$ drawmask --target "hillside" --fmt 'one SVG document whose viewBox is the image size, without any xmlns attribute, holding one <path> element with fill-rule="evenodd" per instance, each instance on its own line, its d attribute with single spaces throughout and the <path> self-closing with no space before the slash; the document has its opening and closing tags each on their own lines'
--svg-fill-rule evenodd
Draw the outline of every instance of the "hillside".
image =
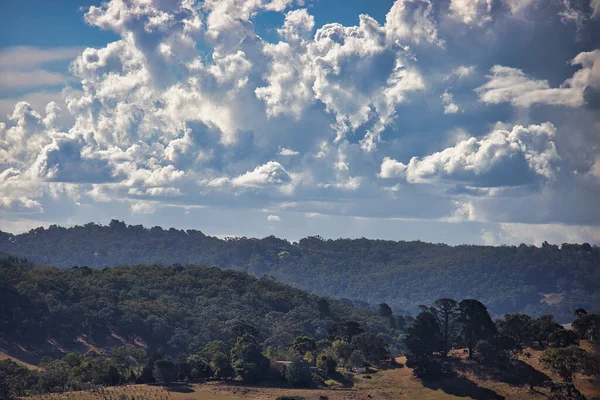
<svg viewBox="0 0 600 400">
<path fill-rule="evenodd" d="M 495 317 L 510 312 L 523 312 L 531 315 L 552 314 L 561 322 L 569 322 L 573 308 L 582 307 L 596 311 L 600 285 L 600 250 L 597 246 L 565 244 L 560 247 L 546 244 L 540 248 L 533 246 L 452 246 L 431 243 L 356 239 L 324 240 L 318 237 L 309 237 L 294 243 L 273 237 L 259 239 L 241 238 L 223 240 L 198 231 L 155 228 L 148 229 L 114 220 L 107 226 L 89 224 L 67 228 L 52 226 L 48 229 L 40 228 L 18 235 L 0 232 L 0 251 L 27 258 L 36 263 L 63 267 L 81 266 L 100 267 L 127 264 L 200 264 L 245 271 L 257 276 L 267 275 L 279 281 L 321 295 L 357 300 L 374 305 L 385 301 L 397 312 L 416 312 L 418 305 L 443 297 L 460 298 L 471 297 L 479 299 L 487 305 Z"/>
<path fill-rule="evenodd" d="M 228 341 L 235 337 L 239 329 L 257 329 L 255 335 L 269 354 L 288 349 L 294 337 L 308 335 L 318 340 L 328 337 L 328 329 L 337 322 L 357 321 L 364 330 L 386 334 L 392 349 L 399 344 L 400 331 L 391 328 L 389 320 L 369 311 L 352 307 L 331 299 L 322 298 L 265 278 L 259 279 L 241 272 L 194 266 L 122 266 L 114 268 L 96 269 L 81 267 L 66 269 L 33 266 L 22 260 L 5 256 L 0 258 L 0 350 L 33 363 L 44 355 L 59 356 L 63 347 L 82 352 L 130 343 L 176 355 L 183 352 L 197 352 L 213 340 Z M 28 354 L 23 348 L 31 350 Z"/>
</svg>

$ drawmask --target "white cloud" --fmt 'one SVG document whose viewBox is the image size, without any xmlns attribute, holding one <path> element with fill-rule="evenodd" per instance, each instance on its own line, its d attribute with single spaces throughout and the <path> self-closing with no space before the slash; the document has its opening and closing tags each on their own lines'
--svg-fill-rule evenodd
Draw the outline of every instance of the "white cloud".
<svg viewBox="0 0 600 400">
<path fill-rule="evenodd" d="M 50 86 L 64 85 L 74 80 L 73 77 L 66 75 L 61 72 L 46 70 L 42 66 L 52 62 L 71 59 L 82 50 L 76 47 L 61 47 L 45 49 L 28 46 L 16 46 L 6 48 L 0 50 L 0 91 L 20 90 Z"/>
<path fill-rule="evenodd" d="M 518 69 L 494 70 L 476 94 L 468 90 L 481 78 L 476 71 L 488 68 L 491 51 L 499 64 L 508 59 L 500 42 L 513 39 L 504 32 L 523 20 L 506 16 L 513 9 L 499 5 L 498 24 L 487 24 L 485 33 L 458 46 L 454 33 L 466 30 L 448 19 L 448 3 L 423 0 L 397 0 L 382 24 L 365 14 L 357 19 L 356 26 L 333 23 L 315 27 L 315 8 L 299 9 L 288 0 L 174 1 L 114 0 L 90 9 L 85 20 L 95 27 L 114 31 L 121 39 L 100 47 L 54 54 L 36 50 L 22 60 L 12 59 L 0 50 L 0 69 L 32 74 L 50 62 L 76 57 L 69 69 L 81 88 L 10 96 L 29 102 L 7 105 L 15 100 L 0 99 L 0 128 L 1 222 L 18 212 L 20 216 L 51 210 L 57 223 L 66 214 L 83 218 L 113 216 L 113 203 L 116 215 L 148 222 L 163 218 L 164 210 L 201 204 L 250 216 L 253 208 L 273 210 L 264 215 L 276 215 L 291 198 L 300 205 L 284 217 L 293 222 L 294 214 L 387 217 L 391 215 L 439 221 L 510 221 L 523 217 L 513 204 L 517 193 L 527 193 L 543 210 L 546 198 L 561 196 L 566 176 L 573 177 L 571 165 L 583 146 L 586 155 L 576 179 L 596 183 L 598 163 L 594 164 L 595 138 L 575 144 L 571 132 L 595 127 L 591 108 L 598 83 L 598 51 L 580 53 L 572 62 L 581 68 L 557 88 Z M 488 15 L 488 2 L 454 2 L 455 19 L 472 27 L 484 22 L 472 18 Z M 282 13 L 282 26 L 268 26 L 279 36 L 272 44 L 256 35 L 257 16 L 268 10 Z M 540 105 L 533 113 L 515 111 L 513 115 L 497 114 L 498 107 L 486 107 L 504 101 L 520 106 Z M 473 137 L 464 130 L 484 133 L 492 120 L 513 120 L 530 126 L 498 126 L 490 133 Z M 460 113 L 451 119 L 429 116 L 442 103 L 446 113 Z M 588 198 L 588 187 L 574 185 L 573 194 Z M 539 211 L 531 220 L 542 221 L 557 213 Z M 572 109 L 548 111 L 547 104 L 566 104 Z M 567 123 L 561 112 L 573 112 L 574 123 Z M 540 121 L 552 121 L 559 129 L 555 135 L 552 127 Z M 565 211 L 556 220 L 570 220 Z M 527 23 L 537 29 L 536 18 Z M 532 60 L 531 72 L 540 67 Z M 478 95 L 482 103 L 471 106 Z M 459 112 L 469 105 L 469 114 Z"/>
<path fill-rule="evenodd" d="M 71 60 L 82 50 L 81 47 L 65 47 L 43 48 L 31 46 L 15 46 L 6 48 L 0 50 L 0 69 L 11 69 L 15 70 L 34 69 L 39 66 L 52 62 L 64 60 Z"/>
<path fill-rule="evenodd" d="M 378 175 L 381 178 L 387 179 L 390 178 L 397 178 L 404 177 L 406 170 L 407 166 L 404 164 L 388 157 L 385 157 L 381 165 L 381 169 Z"/>
<path fill-rule="evenodd" d="M 578 54 L 572 61 L 572 65 L 580 65 L 582 68 L 575 72 L 573 76 L 567 80 L 559 88 L 551 88 L 547 80 L 536 80 L 526 75 L 522 70 L 513 68 L 496 65 L 491 70 L 491 75 L 487 76 L 489 82 L 476 89 L 481 101 L 492 104 L 496 104 L 504 102 L 509 102 L 516 106 L 523 107 L 529 107 L 535 104 L 561 105 L 571 107 L 578 107 L 584 104 L 584 90 L 589 84 L 599 88 L 600 74 L 600 50 Z"/>
<path fill-rule="evenodd" d="M 403 177 L 410 183 L 423 183 L 440 180 L 456 180 L 483 187 L 508 186 L 526 184 L 540 178 L 547 179 L 554 177 L 557 162 L 559 158 L 553 140 L 556 129 L 551 123 L 545 123 L 540 125 L 532 125 L 525 127 L 518 125 L 511 130 L 496 130 L 479 140 L 473 137 L 459 142 L 454 146 L 421 158 L 413 157 L 407 165 L 389 158 L 384 158 L 379 176 L 383 178 Z"/>
<path fill-rule="evenodd" d="M 294 150 L 283 147 L 281 147 L 278 152 L 278 155 L 285 156 L 294 156 L 299 155 L 299 152 Z"/>
<path fill-rule="evenodd" d="M 281 218 L 279 216 L 275 215 L 268 215 L 267 220 L 270 222 L 280 222 L 281 220 Z"/>
<path fill-rule="evenodd" d="M 469 26 L 481 26 L 492 20 L 491 14 L 492 4 L 492 0 L 451 0 L 449 8 L 451 17 Z"/>
<path fill-rule="evenodd" d="M 590 0 L 590 8 L 592 9 L 592 13 L 591 17 L 593 18 L 597 18 L 600 17 L 600 0 Z"/>
<path fill-rule="evenodd" d="M 445 91 L 440 97 L 444 106 L 444 114 L 454 114 L 458 112 L 459 111 L 459 107 L 454 103 L 454 99 L 452 93 Z"/>
<path fill-rule="evenodd" d="M 581 226 L 557 224 L 535 224 L 513 223 L 500 223 L 498 231 L 486 230 L 482 231 L 482 238 L 486 244 L 492 245 L 507 244 L 517 245 L 521 243 L 530 243 L 541 246 L 544 241 L 554 244 L 571 243 L 582 243 L 587 242 L 593 244 L 599 244 L 600 228 L 593 226 Z"/>
<path fill-rule="evenodd" d="M 465 66 L 464 64 L 453 69 L 450 74 L 445 78 L 448 79 L 454 76 L 460 79 L 466 78 L 472 75 L 475 70 L 476 70 L 476 66 L 475 65 Z"/>
<path fill-rule="evenodd" d="M 382 27 L 372 18 L 366 15 L 359 16 L 359 25 L 347 27 L 336 23 L 327 24 L 317 30 L 312 41 L 306 39 L 298 33 L 289 32 L 304 32 L 312 26 L 311 18 L 304 10 L 299 13 L 288 13 L 282 34 L 294 36 L 292 41 L 265 45 L 264 53 L 272 59 L 269 71 L 265 78 L 268 86 L 256 88 L 256 96 L 265 102 L 268 116 L 289 115 L 299 119 L 307 108 L 316 101 L 320 101 L 335 118 L 336 140 L 340 141 L 347 133 L 367 124 L 371 124 L 363 149 L 373 151 L 385 126 L 393 120 L 396 107 L 407 100 L 408 93 L 424 89 L 424 82 L 418 70 L 411 65 L 410 58 L 403 47 L 389 38 L 404 34 L 393 30 L 404 29 L 404 12 L 417 15 L 423 7 L 422 2 L 415 2 L 416 10 L 410 11 L 414 5 L 398 1 L 394 6 L 402 10 L 388 14 L 386 25 Z"/>
<path fill-rule="evenodd" d="M 142 215 L 151 214 L 155 213 L 155 212 L 157 208 L 157 204 L 152 202 L 142 201 L 139 201 L 131 203 L 131 210 L 132 214 L 137 215 Z"/>
<path fill-rule="evenodd" d="M 70 81 L 74 80 L 73 79 L 61 73 L 48 71 L 41 69 L 37 69 L 28 71 L 6 70 L 0 70 L 0 90 L 17 89 L 24 89 L 35 88 L 43 86 L 63 85 Z"/>
<path fill-rule="evenodd" d="M 256 188 L 277 185 L 282 185 L 291 182 L 291 177 L 281 164 L 275 161 L 270 161 L 265 164 L 257 167 L 253 170 L 239 176 L 231 180 L 231 182 L 234 186 L 247 187 L 254 187 Z"/>
<path fill-rule="evenodd" d="M 417 44 L 426 43 L 442 46 L 444 42 L 438 38 L 437 26 L 432 14 L 433 5 L 431 1 L 427 0 L 396 0 L 394 4 L 386 16 L 386 21 L 385 28 L 387 33 L 392 40 L 399 40 L 405 43 L 413 43 Z"/>
</svg>

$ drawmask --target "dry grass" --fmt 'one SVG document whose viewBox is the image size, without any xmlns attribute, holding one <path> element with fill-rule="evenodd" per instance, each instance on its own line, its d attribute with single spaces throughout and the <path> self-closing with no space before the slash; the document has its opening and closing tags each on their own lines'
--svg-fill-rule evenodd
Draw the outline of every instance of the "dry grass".
<svg viewBox="0 0 600 400">
<path fill-rule="evenodd" d="M 525 400 L 546 399 L 550 389 L 540 385 L 535 387 L 536 392 L 530 392 L 528 383 L 514 384 L 485 376 L 475 362 L 469 361 L 461 351 L 455 354 L 457 377 L 425 383 L 414 377 L 412 369 L 405 367 L 391 367 L 387 369 L 376 370 L 368 374 L 352 374 L 345 386 L 339 382 L 329 381 L 329 388 L 311 389 L 296 389 L 273 386 L 246 386 L 238 382 L 210 382 L 186 386 L 182 385 L 164 388 L 159 386 L 137 385 L 104 389 L 102 392 L 79 392 L 32 397 L 33 399 L 96 400 L 104 399 L 111 400 L 154 399 L 159 400 L 273 400 L 280 396 L 301 396 L 307 400 L 317 400 L 324 397 L 330 400 L 405 399 L 426 400 L 449 399 L 496 399 Z M 543 377 L 544 373 L 556 382 L 559 378 L 546 370 L 539 361 L 542 352 L 532 349 L 527 349 L 531 357 L 521 356 L 522 367 L 532 366 Z M 598 382 L 594 379 L 577 375 L 575 379 L 575 386 L 589 399 L 598 398 Z M 594 351 L 592 343 L 582 341 L 582 347 L 589 351 Z M 405 357 L 397 357 L 397 362 L 402 364 L 406 362 Z"/>
</svg>

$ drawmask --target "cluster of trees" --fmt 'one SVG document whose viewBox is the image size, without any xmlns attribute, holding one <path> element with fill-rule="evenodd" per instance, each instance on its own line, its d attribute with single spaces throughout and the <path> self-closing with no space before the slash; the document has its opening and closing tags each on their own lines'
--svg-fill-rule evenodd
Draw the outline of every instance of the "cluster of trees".
<svg viewBox="0 0 600 400">
<path fill-rule="evenodd" d="M 283 371 L 277 368 L 279 361 L 267 358 L 259 341 L 259 330 L 248 324 L 238 323 L 229 327 L 233 339 L 227 342 L 220 340 L 212 341 L 196 353 L 181 353 L 176 357 L 167 356 L 161 349 L 148 354 L 144 348 L 127 345 L 114 347 L 105 352 L 88 351 L 84 354 L 71 352 L 58 359 L 45 358 L 40 364 L 40 370 L 31 370 L 9 359 L 0 361 L 0 398 L 7 399 L 33 394 L 95 389 L 99 387 L 112 386 L 128 383 L 159 383 L 163 384 L 213 379 L 226 380 L 236 377 L 249 384 L 269 379 L 285 379 L 293 386 L 308 386 L 315 380 L 322 380 L 326 375 L 335 373 L 337 366 L 356 366 L 375 365 L 389 357 L 387 346 L 380 337 L 363 331 L 359 324 L 352 322 L 332 324 L 329 338 L 318 341 L 309 336 L 300 336 L 294 339 L 285 351 L 293 357 L 291 362 L 286 364 Z M 313 372 L 311 368 L 316 360 L 322 368 Z"/>
<path fill-rule="evenodd" d="M 104 267 L 126 264 L 170 264 L 174 263 L 208 265 L 245 271 L 257 276 L 268 275 L 278 280 L 321 295 L 362 300 L 366 305 L 387 302 L 399 315 L 405 310 L 415 313 L 419 304 L 430 303 L 440 297 L 475 298 L 485 302 L 493 316 L 518 312 L 534 315 L 552 314 L 561 322 L 568 322 L 573 308 L 582 307 L 596 311 L 594 297 L 600 296 L 599 281 L 600 248 L 586 244 L 564 244 L 559 247 L 546 243 L 540 248 L 533 246 L 451 246 L 430 243 L 357 239 L 324 240 L 318 236 L 305 238 L 294 244 L 271 236 L 262 239 L 242 238 L 219 239 L 194 230 L 163 229 L 159 227 L 148 229 L 140 225 L 133 226 L 114 220 L 107 226 L 88 224 L 67 229 L 53 225 L 47 229 L 40 228 L 18 235 L 0 232 L 0 250 L 44 264 L 67 268 L 78 266 Z M 469 276 L 469 285 L 465 284 L 464 276 Z"/>
<path fill-rule="evenodd" d="M 510 365 L 525 347 L 545 348 L 541 361 L 549 368 L 559 375 L 568 383 L 572 382 L 572 375 L 577 372 L 590 375 L 599 373 L 594 355 L 579 347 L 579 340 L 586 339 L 597 341 L 600 328 L 600 317 L 596 314 L 590 314 L 582 308 L 575 309 L 576 318 L 572 324 L 573 330 L 566 329 L 555 321 L 551 315 L 544 315 L 534 319 L 527 315 L 518 313 L 506 314 L 504 318 L 493 321 L 485 305 L 475 299 L 465 299 L 459 302 L 448 297 L 434 301 L 433 306 L 421 306 L 422 312 L 416 317 L 407 330 L 406 345 L 408 350 L 407 357 L 407 365 L 414 368 L 414 373 L 423 378 L 439 377 L 451 373 L 451 365 L 448 361 L 451 349 L 465 347 L 469 358 L 473 358 L 484 365 L 505 368 Z"/>
</svg>

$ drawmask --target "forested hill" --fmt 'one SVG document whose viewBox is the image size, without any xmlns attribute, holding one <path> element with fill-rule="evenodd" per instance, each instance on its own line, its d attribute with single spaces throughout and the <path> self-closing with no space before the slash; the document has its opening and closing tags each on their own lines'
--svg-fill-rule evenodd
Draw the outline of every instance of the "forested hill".
<svg viewBox="0 0 600 400">
<path fill-rule="evenodd" d="M 586 244 L 581 245 L 507 246 L 452 246 L 419 242 L 402 242 L 361 239 L 322 240 L 318 237 L 309 237 L 293 243 L 273 237 L 258 239 L 239 238 L 222 240 L 196 231 L 129 226 L 114 219 L 109 226 L 90 224 L 66 229 L 61 227 L 39 228 L 20 235 L 0 233 L 0 250 L 38 263 L 61 267 L 82 266 L 101 267 L 128 264 L 200 264 L 246 271 L 257 276 L 268 275 L 280 281 L 318 294 L 363 301 L 373 304 L 388 302 L 398 314 L 404 310 L 414 312 L 418 306 L 442 297 L 479 299 L 487 305 L 491 313 L 497 315 L 509 312 L 524 312 L 531 315 L 552 314 L 560 321 L 570 321 L 575 308 L 597 309 L 600 288 L 600 248 Z"/>
<path fill-rule="evenodd" d="M 242 330 L 247 330 L 263 344 L 265 351 L 274 355 L 287 350 L 295 337 L 305 335 L 321 340 L 329 336 L 333 326 L 350 322 L 358 329 L 383 335 L 391 349 L 399 350 L 401 329 L 404 325 L 404 317 L 381 316 L 377 313 L 343 304 L 335 300 L 317 296 L 266 278 L 257 278 L 241 272 L 201 266 L 149 266 L 143 265 L 98 269 L 79 267 L 67 269 L 34 266 L 26 261 L 0 253 L 0 344 L 31 346 L 42 345 L 50 339 L 61 344 L 68 344 L 85 337 L 86 341 L 103 348 L 116 337 L 131 342 L 141 340 L 151 349 L 158 349 L 174 355 L 198 351 L 214 340 L 230 341 Z"/>
</svg>

